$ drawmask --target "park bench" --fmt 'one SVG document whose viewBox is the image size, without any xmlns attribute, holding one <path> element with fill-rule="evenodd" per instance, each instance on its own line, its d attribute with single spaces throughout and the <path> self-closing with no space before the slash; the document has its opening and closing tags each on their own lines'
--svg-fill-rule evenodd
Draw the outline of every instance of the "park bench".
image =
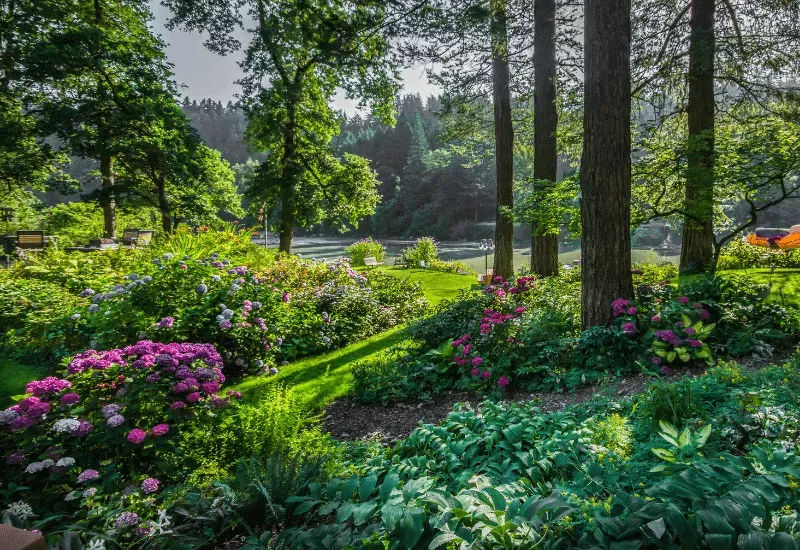
<svg viewBox="0 0 800 550">
<path fill-rule="evenodd" d="M 129 229 L 125 229 L 121 240 L 123 246 L 146 246 L 151 242 L 154 231 L 150 230 Z"/>
<path fill-rule="evenodd" d="M 406 267 L 407 267 L 407 263 L 406 262 L 402 256 L 399 256 L 395 258 L 394 263 L 395 266 Z"/>
<path fill-rule="evenodd" d="M 419 262 L 420 268 L 425 269 L 429 268 L 428 267 L 427 263 L 423 260 L 422 260 Z"/>
<path fill-rule="evenodd" d="M 43 231 L 17 231 L 16 247 L 25 251 L 43 251 L 45 246 L 45 237 Z"/>
<path fill-rule="evenodd" d="M 374 257 L 366 257 L 365 259 L 364 257 L 364 262 L 365 266 L 375 267 L 376 266 L 380 265 L 376 258 Z"/>
</svg>

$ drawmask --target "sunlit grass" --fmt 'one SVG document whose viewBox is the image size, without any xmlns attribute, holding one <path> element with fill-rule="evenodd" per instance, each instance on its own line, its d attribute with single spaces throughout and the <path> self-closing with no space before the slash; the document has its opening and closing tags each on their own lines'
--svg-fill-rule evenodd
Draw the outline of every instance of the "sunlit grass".
<svg viewBox="0 0 800 550">
<path fill-rule="evenodd" d="M 469 289 L 477 283 L 477 277 L 473 275 L 465 275 L 433 271 L 428 269 L 414 269 L 398 267 L 381 267 L 382 270 L 398 278 L 421 283 L 427 299 L 434 305 L 443 300 L 456 298 L 461 290 Z"/>
<path fill-rule="evenodd" d="M 268 386 L 280 381 L 293 390 L 301 403 L 310 409 L 320 409 L 349 393 L 352 382 L 351 368 L 353 363 L 372 355 L 382 353 L 405 340 L 405 336 L 402 332 L 402 327 L 396 327 L 388 331 L 324 355 L 303 359 L 281 368 L 278 374 L 270 377 L 264 376 L 248 378 L 232 387 L 241 392 L 247 401 L 257 401 L 259 396 Z"/>
</svg>

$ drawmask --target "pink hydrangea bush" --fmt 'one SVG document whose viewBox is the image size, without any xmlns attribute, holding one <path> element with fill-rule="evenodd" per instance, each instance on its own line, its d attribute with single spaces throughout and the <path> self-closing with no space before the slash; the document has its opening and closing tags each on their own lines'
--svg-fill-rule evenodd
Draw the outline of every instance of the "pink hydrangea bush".
<svg viewBox="0 0 800 550">
<path fill-rule="evenodd" d="M 225 380 L 222 360 L 216 349 L 208 344 L 174 343 L 165 344 L 145 340 L 127 347 L 105 351 L 90 350 L 77 354 L 68 364 L 66 377 L 51 377 L 31 382 L 26 386 L 27 395 L 16 404 L 0 412 L 0 481 L 4 487 L 17 488 L 17 494 L 44 509 L 71 513 L 97 506 L 112 510 L 107 517 L 90 519 L 101 530 L 112 528 L 117 516 L 127 518 L 123 521 L 133 541 L 137 528 L 148 525 L 147 517 L 156 516 L 160 500 L 169 498 L 173 484 L 184 481 L 186 465 L 182 465 L 178 439 L 183 431 L 193 429 L 199 423 L 214 422 L 221 408 L 230 407 L 240 394 L 230 391 L 220 398 Z M 137 522 L 130 523 L 138 512 Z"/>
<path fill-rule="evenodd" d="M 640 298 L 637 303 L 623 298 L 616 299 L 611 305 L 615 325 L 631 338 L 640 339 L 649 359 L 645 361 L 653 369 L 662 373 L 669 372 L 668 364 L 672 366 L 694 362 L 713 364 L 713 355 L 706 341 L 716 326 L 711 320 L 711 314 L 708 307 L 701 301 L 694 301 L 683 295 L 674 296 L 671 288 L 664 284 L 657 288 L 648 287 L 640 289 Z"/>
<path fill-rule="evenodd" d="M 113 463 L 118 476 L 150 470 L 168 480 L 172 474 L 159 454 L 174 451 L 174 441 L 184 425 L 199 421 L 206 415 L 229 405 L 236 393 L 221 397 L 217 395 L 225 381 L 221 357 L 213 346 L 206 344 L 174 343 L 166 344 L 140 340 L 136 345 L 105 351 L 89 350 L 77 355 L 68 363 L 66 378 L 51 377 L 29 383 L 26 388 L 29 395 L 0 413 L 0 430 L 6 432 L 0 443 L 4 468 L 8 476 L 29 485 L 51 482 L 62 484 L 84 483 L 97 477 L 97 472 Z"/>
<path fill-rule="evenodd" d="M 524 316 L 528 309 L 524 304 L 525 295 L 535 287 L 534 277 L 522 277 L 508 281 L 496 276 L 484 292 L 489 298 L 489 306 L 484 309 L 480 318 L 471 323 L 472 330 L 448 342 L 441 348 L 441 352 L 447 363 L 442 370 L 447 374 L 456 378 L 454 386 L 458 389 L 489 393 L 499 393 L 507 389 L 513 382 L 513 365 L 507 359 L 513 352 L 509 349 L 517 346 L 517 337 L 522 327 Z"/>
</svg>

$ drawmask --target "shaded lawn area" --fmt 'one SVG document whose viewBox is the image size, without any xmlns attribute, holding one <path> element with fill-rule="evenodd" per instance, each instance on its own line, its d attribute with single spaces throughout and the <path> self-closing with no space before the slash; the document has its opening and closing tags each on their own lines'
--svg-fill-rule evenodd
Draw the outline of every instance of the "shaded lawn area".
<svg viewBox="0 0 800 550">
<path fill-rule="evenodd" d="M 47 375 L 47 370 L 43 368 L 24 365 L 19 364 L 9 360 L 4 360 L 0 359 L 0 409 L 6 408 L 14 404 L 11 398 L 11 396 L 24 394 L 25 385 L 32 380 L 43 377 Z"/>
<path fill-rule="evenodd" d="M 753 279 L 758 283 L 767 285 L 772 283 L 772 287 L 769 299 L 771 301 L 780 303 L 784 301 L 788 304 L 793 304 L 800 307 L 800 268 L 787 268 L 777 269 L 771 276 L 769 268 L 759 268 L 757 269 L 748 269 L 728 270 L 720 272 L 720 275 L 725 276 L 730 275 L 747 276 Z"/>
</svg>

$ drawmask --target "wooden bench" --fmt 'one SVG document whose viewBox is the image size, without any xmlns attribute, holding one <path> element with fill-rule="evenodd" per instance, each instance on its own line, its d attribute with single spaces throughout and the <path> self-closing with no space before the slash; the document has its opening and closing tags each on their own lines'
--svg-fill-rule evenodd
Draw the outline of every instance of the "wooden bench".
<svg viewBox="0 0 800 550">
<path fill-rule="evenodd" d="M 373 267 L 380 265 L 376 258 L 374 257 L 368 257 L 364 258 L 364 265 L 368 266 Z"/>
<path fill-rule="evenodd" d="M 45 239 L 43 231 L 17 231 L 16 247 L 25 251 L 43 251 L 45 246 Z"/>
<path fill-rule="evenodd" d="M 125 229 L 121 241 L 123 246 L 146 246 L 151 242 L 154 232 L 153 230 Z"/>
</svg>

